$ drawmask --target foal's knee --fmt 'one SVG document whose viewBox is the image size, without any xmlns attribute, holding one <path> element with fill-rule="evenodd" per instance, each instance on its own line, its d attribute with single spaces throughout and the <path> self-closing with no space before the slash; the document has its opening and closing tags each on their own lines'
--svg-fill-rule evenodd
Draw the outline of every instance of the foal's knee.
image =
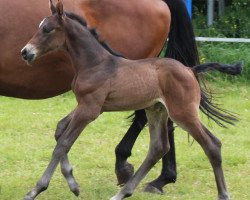
<svg viewBox="0 0 250 200">
<path fill-rule="evenodd" d="M 58 141 L 58 140 L 64 131 L 66 130 L 68 123 L 65 123 L 65 120 L 60 120 L 62 121 L 59 121 L 56 128 L 55 135 L 54 136 L 56 141 Z"/>
</svg>

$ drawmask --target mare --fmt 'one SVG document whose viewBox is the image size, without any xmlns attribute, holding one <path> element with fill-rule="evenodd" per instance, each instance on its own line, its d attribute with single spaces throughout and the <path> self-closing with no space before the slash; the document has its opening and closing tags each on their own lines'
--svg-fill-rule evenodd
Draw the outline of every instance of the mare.
<svg viewBox="0 0 250 200">
<path fill-rule="evenodd" d="M 150 138 L 150 147 L 146 158 L 138 170 L 125 184 L 118 194 L 114 196 L 111 200 L 120 200 L 125 198 L 131 196 L 136 187 L 158 160 L 162 158 L 170 149 L 167 121 L 169 118 L 182 128 L 191 134 L 196 141 L 201 145 L 211 164 L 214 172 L 218 193 L 218 200 L 229 200 L 229 195 L 227 190 L 222 168 L 221 147 L 221 143 L 201 122 L 199 118 L 199 110 L 200 104 L 204 96 L 197 80 L 198 72 L 205 71 L 211 69 L 218 69 L 222 72 L 228 68 L 220 68 L 219 64 L 214 67 L 210 64 L 199 65 L 193 68 L 188 68 L 176 60 L 168 58 L 152 58 L 137 60 L 129 60 L 115 54 L 107 45 L 103 45 L 98 40 L 95 31 L 88 29 L 86 23 L 78 16 L 74 14 L 65 14 L 63 10 L 63 5 L 60 0 L 56 6 L 50 5 L 52 15 L 44 19 L 41 23 L 38 30 L 21 52 L 23 57 L 28 63 L 32 63 L 38 58 L 52 51 L 61 50 L 68 52 L 73 64 L 76 73 L 72 83 L 72 90 L 75 94 L 78 105 L 70 114 L 66 116 L 68 123 L 63 124 L 63 128 L 57 130 L 57 143 L 52 155 L 52 158 L 44 173 L 36 185 L 25 197 L 26 200 L 35 199 L 42 191 L 46 190 L 56 168 L 60 161 L 67 160 L 67 154 L 78 137 L 83 130 L 89 123 L 93 121 L 103 112 L 135 110 L 145 109 L 146 114 L 149 126 Z M 78 195 L 79 191 L 78 186 L 71 173 L 71 168 L 63 168 L 64 175 L 72 192 Z M 213 105 L 208 99 L 207 106 L 203 109 L 211 109 Z M 229 116 L 221 114 L 226 120 L 234 120 L 233 116 Z M 229 71 L 231 72 L 232 66 Z"/>
<path fill-rule="evenodd" d="M 108 42 L 112 48 L 126 57 L 132 59 L 138 59 L 158 56 L 163 47 L 167 37 L 169 37 L 167 49 L 165 56 L 174 58 L 181 61 L 187 66 L 193 66 L 198 63 L 198 56 L 192 26 L 184 4 L 182 0 L 128 0 L 124 1 L 110 0 L 64 0 L 65 7 L 68 11 L 77 13 L 87 21 L 89 27 L 97 29 L 100 34 L 101 40 Z M 67 53 L 62 51 L 49 54 L 42 59 L 38 59 L 34 64 L 34 68 L 28 68 L 26 63 L 22 62 L 19 53 L 21 48 L 36 30 L 38 24 L 44 17 L 49 15 L 46 2 L 43 0 L 36 0 L 31 4 L 29 0 L 22 0 L 16 1 L 0 0 L 0 12 L 3 16 L 0 20 L 0 95 L 28 99 L 42 99 L 52 97 L 63 93 L 70 90 L 71 83 L 74 76 L 74 69 Z M 144 110 L 135 111 L 135 118 L 130 128 L 116 149 L 116 172 L 119 184 L 124 184 L 133 173 L 133 167 L 127 162 L 127 158 L 131 155 L 131 150 L 137 137 L 147 121 Z M 163 157 L 163 168 L 160 176 L 150 184 L 161 191 L 163 186 L 168 183 L 176 181 L 176 169 L 173 130 L 172 122 L 168 121 L 172 128 L 169 128 L 169 139 L 172 147 L 168 154 Z M 62 120 L 68 124 L 67 119 Z"/>
</svg>

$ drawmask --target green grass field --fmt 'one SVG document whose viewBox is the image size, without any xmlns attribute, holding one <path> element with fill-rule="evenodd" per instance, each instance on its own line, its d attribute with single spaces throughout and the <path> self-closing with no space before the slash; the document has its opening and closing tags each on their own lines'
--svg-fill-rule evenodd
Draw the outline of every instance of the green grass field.
<svg viewBox="0 0 250 200">
<path fill-rule="evenodd" d="M 48 163 L 55 145 L 54 132 L 57 122 L 72 110 L 76 104 L 74 96 L 70 93 L 46 100 L 35 101 L 23 100 L 4 97 L 0 97 L 0 200 L 20 200 L 35 184 L 40 177 Z M 130 113 L 105 113 L 96 121 L 89 125 L 79 138 L 71 150 L 69 156 L 74 168 L 74 174 L 81 188 L 81 195 L 77 199 L 69 190 L 67 185 L 58 168 L 51 181 L 49 189 L 36 198 L 42 200 L 59 200 L 64 199 L 101 200 L 110 199 L 119 189 L 114 172 L 114 150 L 130 124 L 126 118 Z M 232 200 L 250 200 L 249 190 L 250 186 L 250 139 L 249 135 L 250 125 L 250 86 L 243 83 L 238 83 L 223 81 L 219 84 L 214 84 L 213 88 L 219 89 L 219 93 L 225 96 L 219 100 L 223 106 L 240 114 L 241 121 L 235 127 L 231 126 L 227 129 L 223 129 L 202 117 L 212 132 L 223 142 L 223 162 L 226 179 Z M 146 183 L 159 175 L 161 167 L 160 162 L 152 169 L 136 190 L 134 194 L 130 199 L 139 200 L 168 200 L 172 199 L 183 200 L 208 200 L 215 199 L 217 194 L 214 178 L 208 161 L 201 149 L 195 141 L 191 146 L 192 140 L 188 143 L 188 135 L 177 128 L 175 133 L 176 138 L 178 174 L 177 182 L 165 187 L 165 195 L 154 195 L 142 192 L 143 188 Z M 148 148 L 149 136 L 146 128 L 136 142 L 130 162 L 134 163 L 136 170 L 144 158 Z"/>
</svg>

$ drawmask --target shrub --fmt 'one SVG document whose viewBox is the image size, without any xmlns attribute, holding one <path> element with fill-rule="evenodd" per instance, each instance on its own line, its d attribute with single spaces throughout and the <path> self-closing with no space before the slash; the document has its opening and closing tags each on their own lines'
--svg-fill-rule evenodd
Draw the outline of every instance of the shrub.
<svg viewBox="0 0 250 200">
<path fill-rule="evenodd" d="M 227 1 L 228 3 L 225 10 L 225 15 L 222 17 L 215 16 L 215 20 L 213 26 L 207 28 L 206 17 L 206 3 L 202 5 L 201 3 L 195 3 L 197 1 L 194 1 L 194 12 L 193 18 L 195 31 L 197 36 L 202 36 L 225 37 L 229 37 L 244 38 L 242 37 L 250 38 L 250 0 L 233 0 L 231 1 Z"/>
</svg>

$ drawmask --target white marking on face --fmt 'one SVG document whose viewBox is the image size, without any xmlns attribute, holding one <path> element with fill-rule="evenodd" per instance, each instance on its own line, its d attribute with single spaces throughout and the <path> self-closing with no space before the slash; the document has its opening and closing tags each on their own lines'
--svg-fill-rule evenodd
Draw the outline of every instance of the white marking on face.
<svg viewBox="0 0 250 200">
<path fill-rule="evenodd" d="M 39 27 L 40 28 L 44 22 L 46 18 L 45 18 L 40 22 Z"/>
</svg>

